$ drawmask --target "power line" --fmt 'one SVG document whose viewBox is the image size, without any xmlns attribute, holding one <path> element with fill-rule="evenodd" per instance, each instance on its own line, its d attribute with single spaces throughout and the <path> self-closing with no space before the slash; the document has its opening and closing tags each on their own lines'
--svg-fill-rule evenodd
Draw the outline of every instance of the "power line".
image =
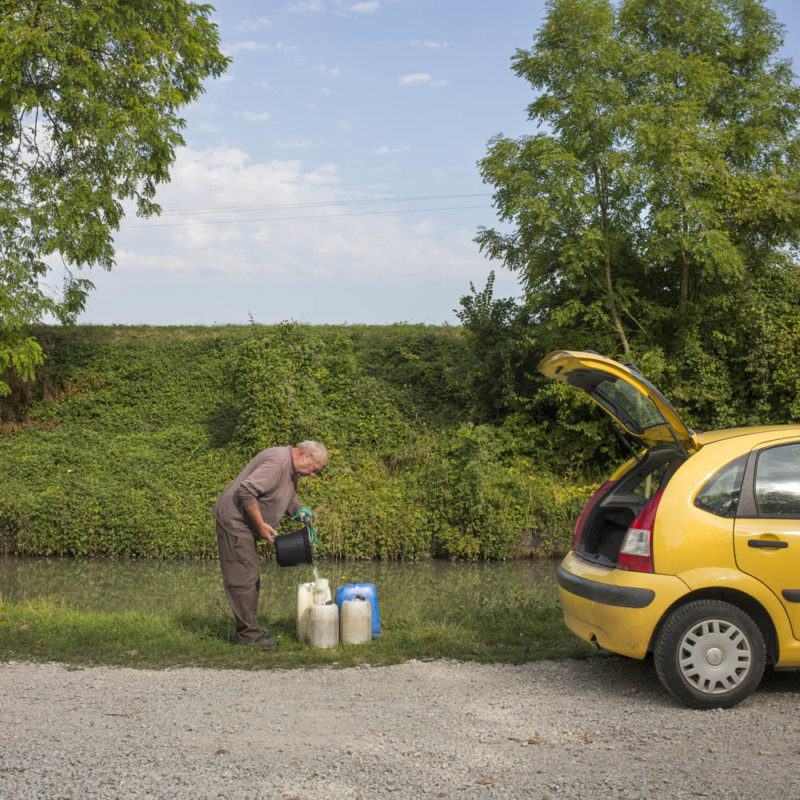
<svg viewBox="0 0 800 800">
<path fill-rule="evenodd" d="M 336 207 L 356 205 L 383 204 L 401 202 L 414 202 L 449 199 L 461 199 L 479 197 L 489 197 L 489 193 L 478 193 L 439 195 L 378 198 L 363 200 L 352 200 L 273 204 L 263 205 L 221 206 L 202 208 L 171 209 L 163 212 L 161 216 L 176 216 L 213 213 L 230 213 L 244 211 L 277 210 L 295 208 L 313 208 Z"/>
<path fill-rule="evenodd" d="M 305 215 L 274 217 L 262 217 L 250 219 L 204 220 L 197 220 L 189 222 L 142 224 L 129 226 L 121 225 L 120 230 L 131 230 L 139 228 L 178 227 L 201 225 L 236 225 L 261 222 L 268 222 L 317 219 L 333 219 L 338 218 L 397 214 L 416 213 L 435 211 L 447 211 L 485 208 L 491 208 L 491 206 L 483 205 L 469 205 L 465 206 L 420 208 L 414 209 L 397 209 L 385 211 L 369 211 L 350 213 Z"/>
</svg>

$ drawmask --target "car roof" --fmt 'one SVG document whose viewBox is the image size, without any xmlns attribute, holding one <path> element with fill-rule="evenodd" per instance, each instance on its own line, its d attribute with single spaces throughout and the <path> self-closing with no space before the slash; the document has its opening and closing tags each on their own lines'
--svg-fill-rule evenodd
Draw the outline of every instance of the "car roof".
<svg viewBox="0 0 800 800">
<path fill-rule="evenodd" d="M 695 438 L 700 446 L 719 441 L 744 436 L 754 436 L 758 440 L 768 441 L 776 434 L 784 436 L 800 435 L 800 425 L 784 424 L 786 425 L 772 425 L 741 427 L 702 432 L 695 431 Z"/>
</svg>

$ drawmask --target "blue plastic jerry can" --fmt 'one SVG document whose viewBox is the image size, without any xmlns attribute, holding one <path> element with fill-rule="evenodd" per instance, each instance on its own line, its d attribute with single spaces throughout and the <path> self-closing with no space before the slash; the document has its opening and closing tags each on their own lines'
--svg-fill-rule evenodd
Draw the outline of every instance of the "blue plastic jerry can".
<svg viewBox="0 0 800 800">
<path fill-rule="evenodd" d="M 370 603 L 371 609 L 371 620 L 372 636 L 375 637 L 379 636 L 381 632 L 381 627 L 377 593 L 375 585 L 370 583 L 347 584 L 338 588 L 335 594 L 335 601 L 341 614 L 342 603 L 346 600 L 350 600 L 355 599 L 358 595 L 362 597 Z"/>
</svg>

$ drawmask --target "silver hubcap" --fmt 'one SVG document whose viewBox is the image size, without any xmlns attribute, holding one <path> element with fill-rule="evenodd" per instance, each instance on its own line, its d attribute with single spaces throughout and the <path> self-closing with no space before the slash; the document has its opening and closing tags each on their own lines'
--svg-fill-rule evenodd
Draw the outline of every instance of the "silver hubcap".
<svg viewBox="0 0 800 800">
<path fill-rule="evenodd" d="M 705 694 L 722 694 L 736 688 L 746 677 L 750 669 L 752 658 L 750 644 L 746 636 L 735 624 L 722 620 L 713 619 L 702 621 L 687 631 L 680 644 L 678 658 L 680 670 L 685 680 L 697 690 Z"/>
</svg>

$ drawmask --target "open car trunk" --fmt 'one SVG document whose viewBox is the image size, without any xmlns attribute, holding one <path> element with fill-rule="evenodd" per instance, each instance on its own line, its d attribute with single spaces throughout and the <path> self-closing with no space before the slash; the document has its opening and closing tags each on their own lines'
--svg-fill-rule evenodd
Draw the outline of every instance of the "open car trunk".
<svg viewBox="0 0 800 800">
<path fill-rule="evenodd" d="M 583 510 L 577 524 L 572 548 L 578 557 L 591 563 L 615 567 L 626 532 L 646 502 L 664 488 L 674 473 L 688 457 L 685 451 L 675 446 L 664 445 L 650 448 L 645 455 L 616 481 L 607 483 L 598 490 Z"/>
<path fill-rule="evenodd" d="M 616 567 L 627 531 L 648 501 L 662 491 L 679 466 L 702 446 L 662 393 L 645 378 L 633 364 L 613 360 L 592 351 L 557 350 L 548 354 L 540 361 L 539 370 L 545 376 L 568 384 L 585 393 L 646 449 L 645 454 L 630 462 L 630 468 L 614 481 L 606 483 L 590 500 L 580 515 L 571 548 L 579 558 L 592 563 Z M 626 551 L 623 568 L 631 568 L 629 559 L 641 557 Z M 637 535 L 642 533 L 641 520 L 635 526 Z"/>
</svg>

